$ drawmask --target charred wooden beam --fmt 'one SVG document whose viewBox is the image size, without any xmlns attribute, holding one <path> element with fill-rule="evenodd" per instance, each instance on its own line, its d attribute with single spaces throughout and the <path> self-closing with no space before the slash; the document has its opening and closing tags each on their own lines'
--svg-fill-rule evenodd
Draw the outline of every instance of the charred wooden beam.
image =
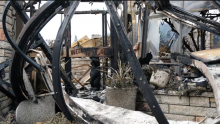
<svg viewBox="0 0 220 124">
<path fill-rule="evenodd" d="M 123 1 L 123 15 L 124 23 L 123 23 L 125 28 L 126 34 L 128 32 L 127 28 L 128 30 L 128 6 L 127 1 Z"/>
<path fill-rule="evenodd" d="M 104 10 L 92 10 L 90 11 L 76 11 L 75 14 L 97 14 L 108 13 L 108 11 Z M 63 11 L 61 11 L 56 14 L 65 14 L 65 12 Z M 28 10 L 25 10 L 25 12 L 30 12 L 29 8 Z M 37 11 L 37 10 L 36 9 L 36 11 Z"/>
<path fill-rule="evenodd" d="M 150 10 L 146 8 L 145 7 L 144 14 L 144 23 L 143 27 L 142 42 L 142 49 L 141 56 L 142 58 L 146 57 L 147 42 L 148 32 L 148 26 L 149 18 Z"/>
<path fill-rule="evenodd" d="M 70 48 L 69 51 L 69 56 L 74 58 L 79 57 L 111 57 L 113 55 L 112 50 L 112 48 L 110 47 L 101 47 L 103 48 L 95 47 L 92 47 L 88 48 Z"/>
<path fill-rule="evenodd" d="M 65 43 L 65 47 L 66 49 L 64 50 L 68 51 L 69 51 L 69 50 L 71 47 L 71 22 L 66 29 L 65 34 L 66 32 Z M 71 75 L 72 77 L 71 72 L 71 59 L 68 52 L 65 53 L 67 53 L 65 59 L 65 70 L 68 76 L 69 80 L 71 80 Z M 69 94 L 73 94 L 72 93 L 71 87 L 64 87 L 66 88 L 66 92 Z M 67 7 L 65 10 L 65 17 L 66 15 Z"/>
<path fill-rule="evenodd" d="M 216 0 L 211 0 L 210 2 L 218 9 L 220 10 L 220 2 Z"/>
<path fill-rule="evenodd" d="M 167 16 L 175 19 L 185 24 L 194 28 L 200 29 L 211 32 L 212 33 L 219 35 L 220 33 L 220 23 L 216 22 L 212 20 L 209 20 L 203 17 L 199 16 L 197 16 L 181 8 L 176 6 L 171 5 L 169 6 L 164 7 L 162 11 L 163 11 L 166 16 L 167 14 Z M 207 25 L 208 24 L 210 25 Z"/>
</svg>

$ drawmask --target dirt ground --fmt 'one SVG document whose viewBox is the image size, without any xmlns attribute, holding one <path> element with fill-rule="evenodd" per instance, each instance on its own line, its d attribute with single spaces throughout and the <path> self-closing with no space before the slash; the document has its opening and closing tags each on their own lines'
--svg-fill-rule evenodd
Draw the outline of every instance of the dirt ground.
<svg viewBox="0 0 220 124">
<path fill-rule="evenodd" d="M 52 118 L 47 118 L 47 121 L 45 122 L 36 122 L 36 124 L 71 124 L 71 123 L 64 115 L 63 113 L 58 112 L 58 113 L 51 117 Z M 15 111 L 9 111 L 7 115 L 4 116 L 0 115 L 0 124 L 17 124 L 15 117 Z M 77 119 L 75 120 L 77 121 L 72 123 L 73 124 L 81 124 L 82 122 L 81 120 Z"/>
</svg>

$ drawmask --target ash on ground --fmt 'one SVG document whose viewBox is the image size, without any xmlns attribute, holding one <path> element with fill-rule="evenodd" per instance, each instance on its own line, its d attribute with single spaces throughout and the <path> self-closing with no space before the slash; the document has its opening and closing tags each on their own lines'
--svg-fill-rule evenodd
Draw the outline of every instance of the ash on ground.
<svg viewBox="0 0 220 124">
<path fill-rule="evenodd" d="M 106 93 L 105 89 L 101 89 L 100 91 L 97 91 L 91 88 L 91 85 L 88 83 L 84 85 L 84 87 L 79 86 L 81 85 L 75 84 L 76 87 L 79 91 L 77 95 L 78 98 L 88 99 L 92 99 L 96 101 L 101 103 L 105 103 L 105 91 Z"/>
</svg>

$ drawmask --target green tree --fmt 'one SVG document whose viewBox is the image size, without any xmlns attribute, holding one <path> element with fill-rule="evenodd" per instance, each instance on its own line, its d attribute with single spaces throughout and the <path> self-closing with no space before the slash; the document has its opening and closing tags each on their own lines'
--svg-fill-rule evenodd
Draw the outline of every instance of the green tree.
<svg viewBox="0 0 220 124">
<path fill-rule="evenodd" d="M 76 42 L 78 40 L 76 35 L 75 34 L 75 38 L 74 42 Z"/>
</svg>

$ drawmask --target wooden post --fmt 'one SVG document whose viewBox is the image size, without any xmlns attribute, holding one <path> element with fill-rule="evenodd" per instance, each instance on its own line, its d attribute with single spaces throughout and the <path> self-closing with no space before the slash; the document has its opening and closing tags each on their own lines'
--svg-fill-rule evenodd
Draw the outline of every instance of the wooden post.
<svg viewBox="0 0 220 124">
<path fill-rule="evenodd" d="M 143 28 L 142 41 L 142 45 L 141 56 L 142 58 L 146 57 L 147 42 L 148 32 L 148 27 L 149 17 L 150 11 L 151 10 L 147 9 L 147 6 L 144 10 L 144 23 Z"/>
<path fill-rule="evenodd" d="M 132 23 L 131 21 L 132 25 L 132 31 L 128 33 L 128 37 L 131 42 L 131 43 L 134 48 L 135 45 L 138 41 L 137 34 L 138 36 L 137 32 L 138 30 L 136 18 L 137 15 L 134 13 L 137 11 L 137 7 L 135 5 L 133 8 L 133 6 L 135 2 L 136 1 L 128 1 L 128 14 L 130 14 L 132 21 L 131 19 Z M 129 26 L 129 23 L 128 24 Z"/>
<path fill-rule="evenodd" d="M 65 35 L 66 33 L 65 42 L 66 53 L 65 62 L 65 70 L 68 75 L 68 76 L 71 81 L 71 58 L 69 56 L 69 51 L 68 53 L 69 49 L 70 47 L 71 49 L 71 22 L 68 26 L 67 30 L 66 28 L 66 32 Z M 63 11 L 65 11 L 65 15 L 66 17 L 67 8 Z"/>
<path fill-rule="evenodd" d="M 19 15 L 16 13 L 16 39 L 17 39 L 20 33 L 24 26 L 24 24 Z M 18 2 L 22 2 L 24 1 L 20 1 Z"/>
<path fill-rule="evenodd" d="M 117 62 L 118 58 L 119 44 L 120 46 L 117 34 L 113 24 L 112 20 L 110 20 L 110 28 L 111 38 L 110 36 L 111 43 L 111 47 L 114 48 L 113 51 L 113 56 L 111 58 L 111 67 L 116 70 L 117 68 L 118 70 L 118 66 Z M 117 5 L 114 6 L 118 7 L 118 3 Z"/>
<path fill-rule="evenodd" d="M 123 1 L 123 16 L 124 20 L 123 24 L 124 23 L 125 30 L 127 33 L 128 22 L 127 24 L 128 20 L 128 5 L 127 1 Z"/>
</svg>

